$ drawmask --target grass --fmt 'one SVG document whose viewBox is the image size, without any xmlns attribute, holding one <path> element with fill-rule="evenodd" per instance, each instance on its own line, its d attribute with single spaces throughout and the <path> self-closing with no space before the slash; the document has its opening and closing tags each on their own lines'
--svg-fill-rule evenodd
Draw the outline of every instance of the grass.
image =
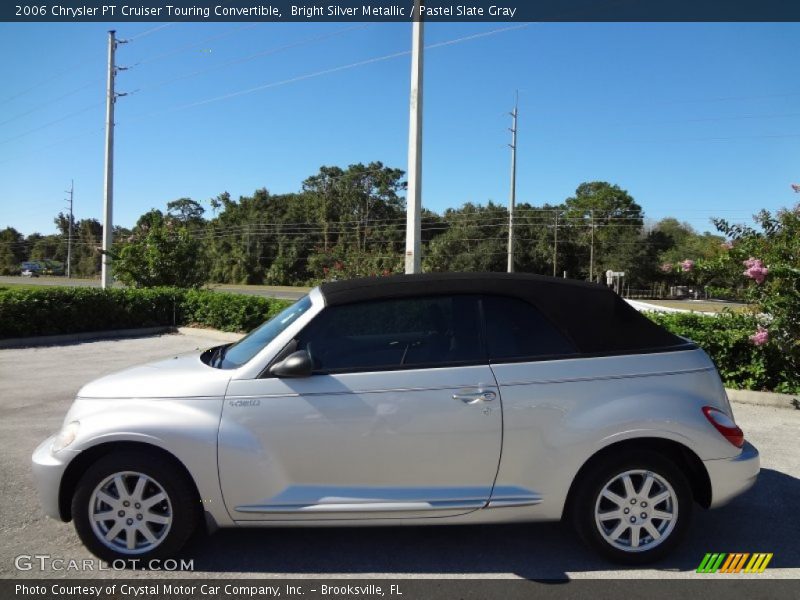
<svg viewBox="0 0 800 600">
<path fill-rule="evenodd" d="M 42 289 L 43 286 L 39 285 L 32 284 L 26 283 L 8 283 L 4 282 L 0 287 L 0 292 L 10 290 L 33 289 Z M 70 286 L 47 286 L 50 287 L 72 287 Z"/>
</svg>

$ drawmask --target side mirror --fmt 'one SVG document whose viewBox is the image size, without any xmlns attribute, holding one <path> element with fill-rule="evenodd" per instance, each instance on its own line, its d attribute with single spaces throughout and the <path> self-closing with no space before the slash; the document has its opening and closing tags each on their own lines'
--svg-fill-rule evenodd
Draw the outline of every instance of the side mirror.
<svg viewBox="0 0 800 600">
<path fill-rule="evenodd" d="M 310 356 L 306 350 L 300 350 L 291 354 L 281 361 L 271 366 L 269 370 L 270 374 L 279 377 L 293 378 L 306 377 L 310 376 L 313 371 L 313 364 Z"/>
</svg>

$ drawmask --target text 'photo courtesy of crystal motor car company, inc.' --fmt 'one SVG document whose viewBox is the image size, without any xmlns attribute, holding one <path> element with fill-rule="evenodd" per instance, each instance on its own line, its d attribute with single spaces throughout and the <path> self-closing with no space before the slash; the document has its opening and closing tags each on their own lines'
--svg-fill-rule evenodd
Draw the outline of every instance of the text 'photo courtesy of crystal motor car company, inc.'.
<svg viewBox="0 0 800 600">
<path fill-rule="evenodd" d="M 656 560 L 674 549 L 689 527 L 694 505 L 720 507 L 753 485 L 759 472 L 759 456 L 736 423 L 715 365 L 700 348 L 652 323 L 609 289 L 595 284 L 523 274 L 453 274 L 396 276 L 324 283 L 237 342 L 127 370 L 92 381 L 80 390 L 59 433 L 43 442 L 33 454 L 33 470 L 45 512 L 56 519 L 73 520 L 80 539 L 95 554 L 106 560 L 167 557 L 179 550 L 198 526 L 216 527 L 501 523 L 568 520 L 587 544 L 610 560 L 634 564 Z"/>
</svg>

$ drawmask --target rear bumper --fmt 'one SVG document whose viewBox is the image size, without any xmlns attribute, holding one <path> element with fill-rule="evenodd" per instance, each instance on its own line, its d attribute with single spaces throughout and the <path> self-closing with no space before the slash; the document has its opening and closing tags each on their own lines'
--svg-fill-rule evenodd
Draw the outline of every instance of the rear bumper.
<svg viewBox="0 0 800 600">
<path fill-rule="evenodd" d="M 753 486 L 760 471 L 760 459 L 758 451 L 752 444 L 746 441 L 740 454 L 734 458 L 709 460 L 704 461 L 710 480 L 712 493 L 710 508 L 715 508 L 724 505 Z"/>
<path fill-rule="evenodd" d="M 51 449 L 55 436 L 51 436 L 40 444 L 33 453 L 32 460 L 32 467 L 33 477 L 40 501 L 46 515 L 54 519 L 63 520 L 59 505 L 59 493 L 62 476 L 70 460 L 74 457 L 74 453 L 68 450 L 63 450 L 54 454 Z"/>
</svg>

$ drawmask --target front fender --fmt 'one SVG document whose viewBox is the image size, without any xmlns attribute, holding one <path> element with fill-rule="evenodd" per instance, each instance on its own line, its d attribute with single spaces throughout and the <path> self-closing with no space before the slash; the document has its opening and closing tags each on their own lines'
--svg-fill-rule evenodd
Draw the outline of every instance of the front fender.
<svg viewBox="0 0 800 600">
<path fill-rule="evenodd" d="M 121 442 L 143 443 L 159 448 L 171 454 L 184 465 L 194 481 L 204 507 L 219 525 L 233 525 L 225 507 L 220 488 L 217 465 L 217 437 L 222 407 L 222 398 L 182 398 L 178 399 L 119 399 L 110 401 L 77 399 L 64 422 L 80 421 L 80 426 L 75 441 L 65 450 L 57 454 L 67 454 L 74 460 L 83 453 L 102 444 Z"/>
</svg>

